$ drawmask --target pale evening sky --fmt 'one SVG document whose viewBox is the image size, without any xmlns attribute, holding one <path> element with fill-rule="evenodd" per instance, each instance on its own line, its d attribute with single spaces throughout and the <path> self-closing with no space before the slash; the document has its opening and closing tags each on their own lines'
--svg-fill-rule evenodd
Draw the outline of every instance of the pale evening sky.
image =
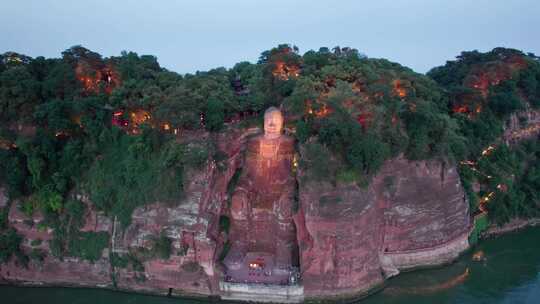
<svg viewBox="0 0 540 304">
<path fill-rule="evenodd" d="M 526 52 L 540 53 L 540 0 L 397 0 L 355 1 L 275 0 L 271 1 L 239 0 L 155 1 L 141 0 L 94 1 L 52 0 L 4 0 L 0 5 L 0 52 L 14 51 L 31 56 L 59 57 L 62 51 L 74 45 L 82 45 L 105 56 L 118 55 L 124 50 L 157 56 L 160 64 L 170 70 L 182 73 L 191 73 L 221 66 L 230 67 L 241 61 L 255 62 L 261 52 L 285 42 L 297 45 L 302 53 L 310 49 L 318 50 L 322 46 L 350 46 L 371 57 L 390 59 L 423 73 L 452 59 L 462 51 L 475 49 L 486 51 L 498 46 L 517 48 Z"/>
</svg>

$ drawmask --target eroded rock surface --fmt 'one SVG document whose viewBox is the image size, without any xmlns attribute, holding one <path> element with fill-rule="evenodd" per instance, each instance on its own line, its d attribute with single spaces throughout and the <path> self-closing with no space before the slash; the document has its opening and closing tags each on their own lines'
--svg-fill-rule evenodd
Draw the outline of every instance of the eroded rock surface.
<svg viewBox="0 0 540 304">
<path fill-rule="evenodd" d="M 396 275 L 400 270 L 423 265 L 434 265 L 446 263 L 454 259 L 468 247 L 467 237 L 470 227 L 467 202 L 455 167 L 427 161 L 410 162 L 400 157 L 386 162 L 367 188 L 363 189 L 354 184 L 341 184 L 333 185 L 327 182 L 304 181 L 300 183 L 300 211 L 296 216 L 301 256 L 301 271 L 306 297 L 359 295 L 382 283 L 385 277 Z"/>
<path fill-rule="evenodd" d="M 384 210 L 384 217 L 380 220 L 384 221 L 383 242 L 383 252 L 405 251 L 432 248 L 445 243 L 462 235 L 468 231 L 470 224 L 468 213 L 468 205 L 460 181 L 458 173 L 455 167 L 445 165 L 439 161 L 431 161 L 411 162 L 403 158 L 399 158 L 386 162 L 373 182 L 374 186 L 379 189 L 378 196 Z"/>
<path fill-rule="evenodd" d="M 337 296 L 343 296 L 355 294 L 375 286 L 383 281 L 379 265 L 378 250 L 380 242 L 380 231 L 381 227 L 380 216 L 382 212 L 377 206 L 374 188 L 362 189 L 355 185 L 340 185 L 334 186 L 326 182 L 308 182 L 300 184 L 300 197 L 301 209 L 296 217 L 301 257 L 300 261 L 301 275 L 306 297 Z"/>
<path fill-rule="evenodd" d="M 229 181 L 243 162 L 243 153 L 246 143 L 246 138 L 259 130 L 248 130 L 244 132 L 234 132 L 222 133 L 216 139 L 217 149 L 226 156 L 219 164 L 211 159 L 204 168 L 187 172 L 184 198 L 172 204 L 157 203 L 138 208 L 134 211 L 131 224 L 122 232 L 120 226 L 115 238 L 114 251 L 123 254 L 143 249 L 151 249 L 153 240 L 163 232 L 172 242 L 172 251 L 169 259 L 151 259 L 144 262 L 144 272 L 137 272 L 130 268 L 117 270 L 118 275 L 117 283 L 120 288 L 163 292 L 167 293 L 169 288 L 176 294 L 216 294 L 218 282 L 221 276 L 221 267 L 217 262 L 223 246 L 224 236 L 219 230 L 219 218 L 222 213 L 226 213 L 227 189 Z"/>
<path fill-rule="evenodd" d="M 84 197 L 79 198 L 88 205 L 82 231 L 106 231 L 112 234 L 110 248 L 114 253 L 122 256 L 152 247 L 152 240 L 164 232 L 172 241 L 172 253 L 169 259 L 149 258 L 143 261 L 144 269 L 112 267 L 109 258 L 109 250 L 104 250 L 102 258 L 94 263 L 68 258 L 61 261 L 49 254 L 40 265 L 31 263 L 26 270 L 14 260 L 0 267 L 0 274 L 5 280 L 55 284 L 113 287 L 113 281 L 118 288 L 166 294 L 171 287 L 174 294 L 220 295 L 219 281 L 226 280 L 226 272 L 219 260 L 225 241 L 267 252 L 274 250 L 282 264 L 295 265 L 295 254 L 299 258 L 302 292 L 306 298 L 316 298 L 354 296 L 370 290 L 401 270 L 424 265 L 433 265 L 450 261 L 468 246 L 467 235 L 470 227 L 467 204 L 455 167 L 432 161 L 413 162 L 400 158 L 387 161 L 367 188 L 362 188 L 355 184 L 317 182 L 298 178 L 298 209 L 294 209 L 295 182 L 291 160 L 295 153 L 293 139 L 282 137 L 278 146 L 261 144 L 260 128 L 233 130 L 216 135 L 215 144 L 224 156 L 218 163 L 210 159 L 205 168 L 187 172 L 184 197 L 171 204 L 157 202 L 134 210 L 131 225 L 122 230 L 118 222 L 94 210 Z M 42 217 L 38 213 L 28 219 L 13 203 L 9 213 L 9 224 L 25 237 L 22 247 L 25 252 L 37 247 L 48 252 L 53 230 L 37 230 Z M 221 215 L 245 219 L 232 222 L 229 236 L 219 229 L 219 219 Z M 227 191 L 233 175 L 242 168 L 242 174 L 233 192 Z M 40 238 L 43 242 L 32 247 L 31 241 Z M 259 158 L 267 153 L 278 158 Z"/>
<path fill-rule="evenodd" d="M 24 214 L 19 208 L 18 202 L 13 202 L 9 211 L 9 225 L 16 229 L 17 233 L 23 237 L 20 248 L 23 253 L 27 255 L 31 254 L 32 250 L 38 250 L 45 253 L 43 261 L 35 261 L 31 259 L 25 268 L 17 259 L 13 258 L 6 264 L 0 266 L 0 277 L 6 280 L 14 282 L 26 282 L 34 284 L 49 284 L 73 286 L 109 286 L 111 282 L 110 263 L 108 257 L 108 249 L 104 250 L 102 257 L 93 263 L 77 258 L 69 257 L 62 260 L 54 257 L 50 250 L 50 243 L 53 238 L 54 231 L 50 228 L 41 228 L 41 224 L 43 220 L 43 215 L 39 212 L 35 212 L 31 217 Z M 107 231 L 110 227 L 102 226 L 103 231 Z"/>
</svg>

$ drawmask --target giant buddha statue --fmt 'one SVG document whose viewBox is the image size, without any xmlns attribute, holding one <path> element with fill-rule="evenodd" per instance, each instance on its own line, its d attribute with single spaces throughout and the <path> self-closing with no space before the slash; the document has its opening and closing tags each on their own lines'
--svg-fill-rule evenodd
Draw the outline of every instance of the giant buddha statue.
<svg viewBox="0 0 540 304">
<path fill-rule="evenodd" d="M 232 220 L 230 234 L 231 248 L 224 262 L 230 279 L 234 281 L 270 283 L 283 283 L 284 275 L 278 275 L 281 269 L 283 274 L 293 265 L 293 255 L 296 251 L 296 235 L 292 216 L 295 186 L 295 179 L 293 173 L 294 139 L 282 134 L 283 124 L 283 115 L 277 108 L 271 107 L 264 114 L 264 133 L 248 140 L 243 170 L 232 196 L 231 211 Z M 264 276 L 256 275 L 258 269 Z"/>
</svg>

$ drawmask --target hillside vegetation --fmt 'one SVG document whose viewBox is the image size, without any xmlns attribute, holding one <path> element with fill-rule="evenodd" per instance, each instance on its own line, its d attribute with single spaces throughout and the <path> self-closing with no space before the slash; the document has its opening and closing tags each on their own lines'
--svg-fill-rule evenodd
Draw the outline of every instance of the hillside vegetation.
<svg viewBox="0 0 540 304">
<path fill-rule="evenodd" d="M 280 106 L 285 114 L 287 128 L 305 149 L 300 163 L 309 178 L 358 183 L 364 187 L 386 159 L 402 155 L 412 160 L 435 159 L 458 164 L 474 212 L 488 212 L 500 224 L 515 216 L 538 216 L 540 176 L 537 136 L 523 144 L 508 147 L 501 142 L 506 121 L 514 114 L 536 110 L 540 104 L 540 64 L 537 57 L 516 50 L 499 48 L 487 53 L 464 52 L 454 60 L 423 75 L 388 60 L 368 58 L 352 48 L 325 48 L 300 54 L 296 46 L 281 45 L 262 53 L 257 63 L 241 62 L 230 69 L 220 68 L 193 74 L 180 75 L 160 67 L 156 57 L 126 51 L 117 57 L 106 58 L 81 46 L 75 46 L 63 52 L 61 58 L 31 58 L 17 53 L 4 53 L 0 59 L 0 184 L 7 185 L 10 200 L 20 199 L 25 213 L 44 212 L 47 226 L 55 228 L 58 254 L 80 254 L 95 260 L 96 254 L 72 242 L 94 237 L 100 245 L 105 242 L 104 236 L 84 236 L 74 232 L 80 224 L 70 219 L 78 212 L 73 193 L 86 193 L 97 209 L 118 218 L 124 226 L 129 224 L 132 211 L 138 206 L 157 201 L 173 204 L 181 199 L 186 170 L 199 170 L 212 158 L 219 158 L 220 154 L 212 140 L 200 140 L 196 134 L 222 132 L 228 128 L 241 128 L 261 122 L 261 115 L 268 106 Z M 4 231 L 1 237 L 18 242 L 12 231 Z M 521 118 L 522 127 L 528 127 L 528 119 Z"/>
</svg>

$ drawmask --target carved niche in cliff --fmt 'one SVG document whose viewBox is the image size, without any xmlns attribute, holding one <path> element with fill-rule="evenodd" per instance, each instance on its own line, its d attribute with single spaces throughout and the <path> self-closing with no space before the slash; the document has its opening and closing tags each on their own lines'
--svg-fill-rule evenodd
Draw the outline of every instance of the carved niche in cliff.
<svg viewBox="0 0 540 304">
<path fill-rule="evenodd" d="M 283 116 L 277 108 L 272 107 L 265 112 L 264 127 L 264 133 L 249 140 L 247 146 L 243 170 L 232 196 L 231 213 L 232 218 L 230 236 L 231 248 L 224 262 L 228 280 L 232 281 L 262 283 L 287 283 L 290 278 L 293 261 L 293 256 L 296 252 L 296 235 L 292 214 L 295 186 L 295 179 L 293 174 L 292 166 L 294 155 L 294 139 L 282 134 L 283 124 Z"/>
</svg>

